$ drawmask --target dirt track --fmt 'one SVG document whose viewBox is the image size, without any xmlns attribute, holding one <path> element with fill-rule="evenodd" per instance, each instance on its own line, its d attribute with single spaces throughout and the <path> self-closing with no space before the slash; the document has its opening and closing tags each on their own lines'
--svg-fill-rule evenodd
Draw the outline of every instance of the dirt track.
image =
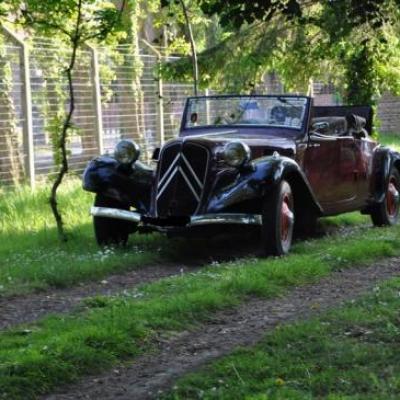
<svg viewBox="0 0 400 400">
<path fill-rule="evenodd" d="M 171 339 L 157 342 L 158 352 L 140 357 L 128 366 L 117 366 L 111 371 L 98 376 L 87 377 L 80 382 L 51 395 L 43 397 L 47 400 L 92 399 L 100 400 L 123 399 L 127 400 L 157 398 L 159 391 L 168 390 L 179 377 L 198 368 L 211 361 L 228 353 L 238 346 L 246 346 L 254 344 L 268 331 L 280 324 L 310 317 L 350 299 L 354 299 L 370 289 L 380 281 L 400 274 L 400 258 L 393 258 L 368 267 L 353 268 L 337 272 L 316 284 L 293 288 L 285 297 L 269 300 L 252 299 L 237 309 L 218 313 L 211 320 L 192 331 L 185 332 Z"/>
<path fill-rule="evenodd" d="M 132 289 L 137 285 L 146 283 L 170 276 L 192 271 L 199 267 L 189 265 L 171 264 L 162 265 L 147 266 L 141 269 L 137 269 L 123 274 L 113 275 L 103 279 L 99 282 L 85 283 L 72 288 L 64 289 L 56 289 L 42 293 L 31 294 L 23 296 L 17 296 L 10 298 L 0 299 L 0 330 L 8 328 L 17 324 L 31 322 L 44 316 L 53 313 L 66 313 L 81 305 L 82 300 L 88 297 L 98 295 L 110 295 L 123 292 L 125 290 Z"/>
<path fill-rule="evenodd" d="M 230 261 L 242 256 L 256 255 L 259 251 L 257 242 L 254 238 L 231 237 L 215 241 L 210 245 L 201 244 L 194 256 L 186 249 L 186 254 L 180 255 L 178 260 L 160 265 L 144 266 L 128 272 L 109 276 L 97 282 L 82 283 L 72 288 L 60 289 L 51 289 L 43 292 L 5 298 L 0 298 L 0 331 L 22 323 L 29 323 L 49 314 L 70 312 L 76 308 L 82 306 L 82 300 L 95 295 L 110 295 L 133 289 L 138 285 L 171 276 L 197 270 L 211 261 Z M 323 236 L 327 234 L 338 234 L 342 236 L 351 234 L 356 230 L 362 229 L 362 225 L 354 227 L 330 227 L 320 231 L 318 235 Z M 197 243 L 189 242 L 188 247 Z"/>
</svg>

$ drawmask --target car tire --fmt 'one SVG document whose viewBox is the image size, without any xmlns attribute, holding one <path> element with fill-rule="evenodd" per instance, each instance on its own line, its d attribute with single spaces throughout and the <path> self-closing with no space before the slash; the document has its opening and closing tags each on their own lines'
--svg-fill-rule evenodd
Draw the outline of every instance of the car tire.
<svg viewBox="0 0 400 400">
<path fill-rule="evenodd" d="M 268 255 L 281 256 L 288 253 L 292 243 L 294 227 L 294 202 L 292 190 L 290 184 L 283 179 L 272 194 L 264 199 L 262 218 L 262 243 L 264 252 Z"/>
<path fill-rule="evenodd" d="M 125 246 L 127 242 L 129 234 L 135 232 L 138 225 L 132 222 L 109 218 L 99 217 L 93 217 L 93 222 L 95 237 L 99 246 Z M 118 201 L 100 194 L 97 194 L 95 199 L 94 206 L 99 207 L 119 208 L 120 209 L 128 210 L 129 206 L 124 206 Z"/>
<path fill-rule="evenodd" d="M 394 225 L 398 222 L 399 214 L 400 200 L 399 202 L 400 184 L 400 173 L 396 168 L 392 168 L 389 177 L 388 182 L 386 186 L 386 190 L 385 197 L 384 201 L 376 205 L 373 209 L 371 213 L 371 217 L 372 221 L 375 226 L 389 226 Z"/>
</svg>

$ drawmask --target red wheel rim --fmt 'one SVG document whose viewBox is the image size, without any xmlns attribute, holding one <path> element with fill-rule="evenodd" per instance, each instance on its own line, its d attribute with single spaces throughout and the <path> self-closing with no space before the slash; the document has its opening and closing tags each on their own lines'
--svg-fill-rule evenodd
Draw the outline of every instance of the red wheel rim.
<svg viewBox="0 0 400 400">
<path fill-rule="evenodd" d="M 395 177 L 392 176 L 389 181 L 386 197 L 386 202 L 388 215 L 391 217 L 396 217 L 397 213 L 398 213 L 399 199 L 399 192 L 397 187 L 397 183 Z"/>
<path fill-rule="evenodd" d="M 286 244 L 291 241 L 291 237 L 293 228 L 294 220 L 294 215 L 291 209 L 291 200 L 289 194 L 285 194 L 283 198 L 281 210 L 281 238 L 282 242 Z"/>
</svg>

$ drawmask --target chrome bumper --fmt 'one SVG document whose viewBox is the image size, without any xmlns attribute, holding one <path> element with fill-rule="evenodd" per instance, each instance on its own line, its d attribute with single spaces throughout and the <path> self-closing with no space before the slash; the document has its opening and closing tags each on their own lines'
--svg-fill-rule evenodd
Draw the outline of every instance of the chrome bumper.
<svg viewBox="0 0 400 400">
<path fill-rule="evenodd" d="M 118 219 L 139 223 L 141 220 L 141 214 L 131 211 L 112 208 L 102 207 L 91 207 L 90 213 L 92 216 L 99 217 Z"/>
<path fill-rule="evenodd" d="M 262 225 L 262 216 L 257 214 L 227 213 L 220 213 L 218 214 L 207 214 L 194 216 L 190 217 L 190 222 L 185 226 L 188 227 L 216 224 L 232 224 L 255 225 Z M 91 216 L 110 218 L 119 219 L 137 223 L 140 223 L 142 219 L 142 215 L 136 212 L 118 209 L 102 207 L 91 207 Z"/>
</svg>

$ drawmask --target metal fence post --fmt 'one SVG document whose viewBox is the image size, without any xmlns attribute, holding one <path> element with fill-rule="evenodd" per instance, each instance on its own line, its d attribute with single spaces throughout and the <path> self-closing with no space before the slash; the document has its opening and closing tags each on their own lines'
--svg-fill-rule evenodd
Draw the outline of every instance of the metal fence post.
<svg viewBox="0 0 400 400">
<path fill-rule="evenodd" d="M 208 98 L 206 101 L 206 119 L 207 125 L 209 125 L 211 124 L 210 115 L 210 104 Z M 210 92 L 208 88 L 206 89 L 205 90 L 205 96 L 207 96 L 207 98 L 210 94 Z"/>
<path fill-rule="evenodd" d="M 20 62 L 22 74 L 22 88 L 21 92 L 22 100 L 22 110 L 25 117 L 23 120 L 23 145 L 25 158 L 24 161 L 26 174 L 28 178 L 30 187 L 33 189 L 35 188 L 35 176 L 34 153 L 33 128 L 32 109 L 31 87 L 30 82 L 30 74 L 29 51 L 28 45 L 13 32 L 4 26 L 2 26 L 2 29 L 8 37 L 18 45 L 21 49 L 21 53 Z"/>
<path fill-rule="evenodd" d="M 102 114 L 101 93 L 100 74 L 99 69 L 98 54 L 97 49 L 87 44 L 85 45 L 90 52 L 91 56 L 91 62 L 92 66 L 90 74 L 93 88 L 93 92 L 95 115 L 95 126 L 99 153 L 102 154 L 104 153 L 104 148 L 103 125 Z"/>
<path fill-rule="evenodd" d="M 159 141 L 161 147 L 164 143 L 165 139 L 164 114 L 163 88 L 163 83 L 161 75 L 161 58 L 158 58 L 158 64 L 159 62 L 158 71 L 158 82 L 157 80 L 158 86 L 158 119 L 159 137 Z"/>
</svg>

